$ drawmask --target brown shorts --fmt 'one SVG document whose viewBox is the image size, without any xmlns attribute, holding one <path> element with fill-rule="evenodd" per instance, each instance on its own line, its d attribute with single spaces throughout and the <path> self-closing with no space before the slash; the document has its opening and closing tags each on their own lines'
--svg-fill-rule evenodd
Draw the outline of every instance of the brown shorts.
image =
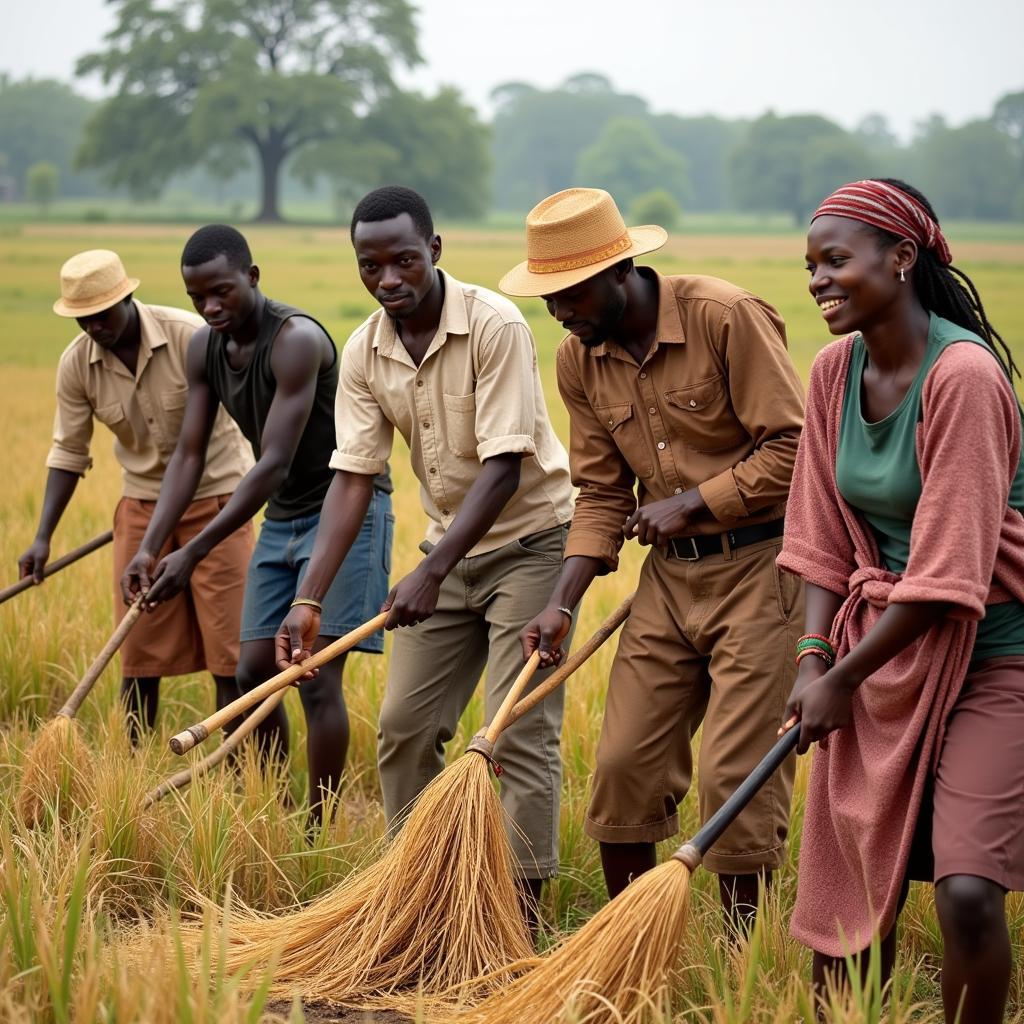
<svg viewBox="0 0 1024 1024">
<path fill-rule="evenodd" d="M 938 763 L 915 837 L 909 877 L 937 882 L 950 875 L 965 874 L 989 879 L 1007 890 L 1024 891 L 1024 656 L 1006 656 L 972 663 L 953 709 L 939 751 Z"/>
<path fill-rule="evenodd" d="M 644 564 L 630 616 L 625 623 L 611 674 L 586 829 L 599 842 L 657 842 L 678 832 L 677 807 L 689 790 L 693 771 L 692 738 L 703 722 L 698 769 L 699 810 L 702 823 L 715 812 L 774 744 L 795 674 L 795 645 L 803 626 L 803 588 L 801 580 L 775 567 L 781 541 L 769 540 L 693 562 L 669 558 L 653 550 Z M 760 791 L 704 859 L 704 865 L 713 872 L 742 874 L 781 865 L 788 828 L 795 759 L 791 757 Z"/>
<path fill-rule="evenodd" d="M 247 523 L 223 540 L 197 565 L 186 591 L 144 615 L 120 648 L 123 677 L 177 676 L 207 669 L 215 675 L 233 676 L 239 655 L 240 623 L 246 573 L 254 542 L 252 523 Z M 119 581 L 129 561 L 137 552 L 157 502 L 123 497 L 116 508 L 114 519 L 113 572 L 115 618 L 118 622 L 126 611 Z M 222 495 L 192 501 L 160 553 L 159 559 L 196 537 L 224 506 L 231 495 Z"/>
</svg>

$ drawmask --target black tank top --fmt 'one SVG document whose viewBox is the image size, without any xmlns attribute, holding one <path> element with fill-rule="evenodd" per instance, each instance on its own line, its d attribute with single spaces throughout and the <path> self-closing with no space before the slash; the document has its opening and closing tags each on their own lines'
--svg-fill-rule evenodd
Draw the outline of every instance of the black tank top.
<svg viewBox="0 0 1024 1024">
<path fill-rule="evenodd" d="M 230 366 L 226 352 L 227 336 L 211 329 L 207 347 L 206 370 L 209 385 L 250 443 L 256 460 L 261 456 L 261 436 L 276 390 L 276 379 L 271 368 L 271 354 L 274 341 L 283 324 L 292 317 L 303 316 L 319 325 L 334 348 L 333 341 L 323 325 L 303 311 L 267 298 L 251 359 L 243 369 L 235 370 Z M 338 360 L 336 349 L 332 363 L 319 371 L 313 405 L 285 480 L 269 499 L 264 515 L 270 520 L 288 520 L 318 514 L 334 473 L 328 464 L 336 443 L 334 405 L 338 379 Z M 390 477 L 384 474 L 375 479 L 375 485 L 383 490 L 391 491 Z"/>
</svg>

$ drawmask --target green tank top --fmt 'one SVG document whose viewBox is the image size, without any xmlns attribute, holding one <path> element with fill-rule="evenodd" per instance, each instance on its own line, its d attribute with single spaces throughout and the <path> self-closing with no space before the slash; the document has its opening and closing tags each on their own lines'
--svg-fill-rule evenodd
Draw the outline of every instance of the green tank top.
<svg viewBox="0 0 1024 1024">
<path fill-rule="evenodd" d="M 843 402 L 836 467 L 837 486 L 844 499 L 864 516 L 879 545 L 883 566 L 893 572 L 904 573 L 909 559 L 911 528 L 923 485 L 916 450 L 916 429 L 922 414 L 922 392 L 925 379 L 942 351 L 952 343 L 970 341 L 991 351 L 982 338 L 949 321 L 931 313 L 925 358 L 912 384 L 900 404 L 890 414 L 877 422 L 867 422 L 862 414 L 861 385 L 868 352 L 860 335 L 854 341 Z M 1012 602 L 987 607 L 985 619 L 980 621 L 972 660 L 1024 654 L 1024 603 Z M 1024 512 L 1024 449 L 1011 486 L 1009 505 Z"/>
</svg>

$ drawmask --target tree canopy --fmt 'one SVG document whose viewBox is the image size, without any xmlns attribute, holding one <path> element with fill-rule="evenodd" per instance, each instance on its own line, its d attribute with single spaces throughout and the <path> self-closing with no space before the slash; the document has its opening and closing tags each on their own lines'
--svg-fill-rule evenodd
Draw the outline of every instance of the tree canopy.
<svg viewBox="0 0 1024 1024">
<path fill-rule="evenodd" d="M 359 110 L 393 90 L 392 66 L 413 65 L 420 60 L 410 2 L 401 0 L 111 0 L 117 7 L 117 24 L 106 38 L 107 49 L 81 58 L 78 73 L 98 73 L 117 90 L 89 123 L 79 156 L 82 165 L 105 168 L 110 181 L 140 195 L 155 195 L 173 173 L 204 164 L 227 176 L 243 162 L 242 152 L 256 159 L 262 175 L 261 220 L 280 219 L 279 190 L 282 168 L 287 160 L 312 143 L 354 136 Z"/>
</svg>

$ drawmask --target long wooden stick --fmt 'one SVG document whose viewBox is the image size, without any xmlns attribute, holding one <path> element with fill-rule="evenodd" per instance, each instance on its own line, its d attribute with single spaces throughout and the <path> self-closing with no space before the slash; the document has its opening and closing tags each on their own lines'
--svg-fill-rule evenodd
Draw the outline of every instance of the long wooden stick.
<svg viewBox="0 0 1024 1024">
<path fill-rule="evenodd" d="M 113 538 L 113 531 L 107 531 L 88 542 L 47 564 L 43 571 L 44 580 L 76 561 L 111 542 Z M 0 590 L 0 604 L 21 593 L 35 586 L 33 576 L 27 576 L 16 583 Z"/>
<path fill-rule="evenodd" d="M 143 800 L 141 808 L 145 809 L 175 790 L 180 790 L 219 764 L 253 732 L 258 725 L 262 723 L 284 698 L 287 689 L 283 688 L 268 697 L 227 737 L 223 743 L 203 759 L 171 776 L 148 793 Z"/>
<path fill-rule="evenodd" d="M 127 611 L 109 639 L 57 714 L 70 719 L 74 718 L 83 702 L 115 653 L 121 646 L 142 612 L 143 595 L 139 595 Z"/>
<path fill-rule="evenodd" d="M 387 618 L 388 612 L 383 612 L 367 622 L 334 641 L 298 665 L 294 665 L 272 677 L 202 721 L 190 727 L 171 738 L 170 745 L 173 752 L 180 756 L 208 737 L 210 733 L 222 727 L 243 712 L 262 702 L 268 696 L 299 680 L 304 674 L 329 662 L 347 651 L 382 627 Z"/>
<path fill-rule="evenodd" d="M 493 745 L 510 720 L 509 716 L 515 704 L 519 700 L 539 665 L 540 656 L 536 650 L 530 657 L 508 691 L 497 712 L 484 732 L 484 738 L 489 744 Z"/>
<path fill-rule="evenodd" d="M 580 647 L 558 668 L 534 690 L 516 703 L 509 713 L 505 727 L 516 721 L 531 710 L 571 675 L 603 645 L 629 615 L 634 595 L 631 594 L 615 609 L 588 640 Z"/>
</svg>

